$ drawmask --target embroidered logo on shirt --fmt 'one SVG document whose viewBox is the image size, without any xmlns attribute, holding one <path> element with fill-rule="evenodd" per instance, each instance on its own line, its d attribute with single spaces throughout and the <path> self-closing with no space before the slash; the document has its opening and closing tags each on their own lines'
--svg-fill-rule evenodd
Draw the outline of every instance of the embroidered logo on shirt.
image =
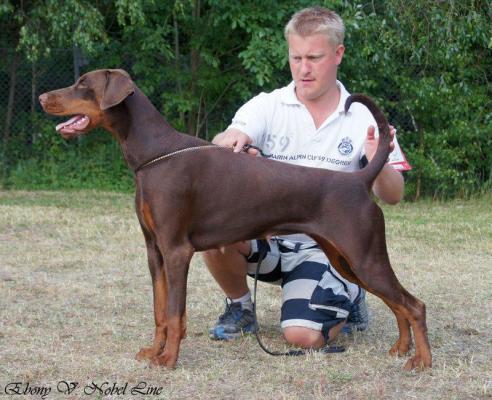
<svg viewBox="0 0 492 400">
<path fill-rule="evenodd" d="M 339 153 L 345 156 L 346 156 L 352 153 L 353 149 L 353 147 L 352 140 L 348 137 L 346 137 L 342 139 L 341 142 L 338 147 Z"/>
</svg>

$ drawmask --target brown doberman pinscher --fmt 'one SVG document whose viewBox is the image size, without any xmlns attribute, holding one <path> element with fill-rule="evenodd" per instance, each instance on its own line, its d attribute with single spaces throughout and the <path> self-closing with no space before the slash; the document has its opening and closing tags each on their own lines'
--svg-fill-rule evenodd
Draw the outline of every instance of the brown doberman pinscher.
<svg viewBox="0 0 492 400">
<path fill-rule="evenodd" d="M 366 289 L 383 300 L 395 314 L 400 336 L 389 352 L 401 356 L 409 352 L 412 328 L 415 340 L 415 354 L 405 365 L 406 369 L 431 367 L 431 353 L 427 335 L 425 305 L 406 291 L 400 284 L 391 267 L 386 247 L 383 213 L 370 197 L 371 185 L 388 158 L 391 140 L 387 121 L 374 103 L 364 95 L 353 95 L 346 101 L 345 110 L 354 100 L 367 106 L 376 119 L 380 133 L 378 148 L 373 160 L 364 168 L 354 173 L 335 172 L 322 169 L 301 167 L 232 151 L 178 132 L 162 117 L 124 70 L 98 70 L 82 75 L 74 85 L 40 95 L 40 102 L 47 113 L 60 116 L 74 116 L 56 127 L 64 138 L 73 138 L 101 125 L 118 140 L 129 168 L 134 172 L 136 187 L 136 212 L 145 238 L 153 287 L 155 334 L 153 345 L 138 352 L 137 359 L 150 359 L 152 364 L 173 367 L 177 361 L 180 343 L 186 332 L 186 292 L 189 263 L 194 252 L 217 248 L 240 241 L 281 234 L 306 233 L 316 241 L 342 276 Z"/>
</svg>

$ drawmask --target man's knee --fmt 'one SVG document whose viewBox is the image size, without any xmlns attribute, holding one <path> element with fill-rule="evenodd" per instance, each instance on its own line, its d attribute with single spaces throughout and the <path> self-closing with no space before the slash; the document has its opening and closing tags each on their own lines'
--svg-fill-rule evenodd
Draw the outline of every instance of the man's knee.
<svg viewBox="0 0 492 400">
<path fill-rule="evenodd" d="M 205 262 L 218 260 L 219 259 L 223 257 L 223 252 L 219 249 L 211 249 L 202 252 L 202 257 L 204 258 Z"/>
<path fill-rule="evenodd" d="M 293 326 L 282 329 L 284 337 L 288 343 L 302 348 L 309 349 L 317 349 L 323 347 L 325 344 L 325 340 L 321 331 L 303 327 Z"/>
<path fill-rule="evenodd" d="M 247 257 L 250 253 L 251 249 L 251 245 L 249 241 L 242 241 L 244 242 L 239 242 L 226 246 L 217 249 L 213 249 L 207 250 L 202 252 L 203 260 L 208 264 L 220 262 L 228 257 L 238 255 L 238 254 Z"/>
</svg>

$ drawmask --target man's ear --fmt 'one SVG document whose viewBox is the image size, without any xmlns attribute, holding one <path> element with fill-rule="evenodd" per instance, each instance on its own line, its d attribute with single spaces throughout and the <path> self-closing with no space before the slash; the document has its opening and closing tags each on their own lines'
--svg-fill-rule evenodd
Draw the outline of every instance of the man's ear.
<svg viewBox="0 0 492 400">
<path fill-rule="evenodd" d="M 335 51 L 336 63 L 338 65 L 340 65 L 342 61 L 343 56 L 345 51 L 345 47 L 343 45 L 339 45 L 336 49 Z"/>
<path fill-rule="evenodd" d="M 133 94 L 135 90 L 135 85 L 126 71 L 118 69 L 106 70 L 106 84 L 102 99 L 101 98 L 100 106 L 101 110 L 105 110 L 118 104 L 125 100 L 127 96 Z"/>
</svg>

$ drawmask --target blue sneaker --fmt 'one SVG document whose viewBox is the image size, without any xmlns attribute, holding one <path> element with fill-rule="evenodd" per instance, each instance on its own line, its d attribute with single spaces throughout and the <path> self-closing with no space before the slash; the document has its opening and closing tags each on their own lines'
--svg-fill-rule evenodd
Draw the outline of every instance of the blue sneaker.
<svg viewBox="0 0 492 400">
<path fill-rule="evenodd" d="M 209 335 L 212 340 L 233 340 L 238 338 L 245 334 L 256 332 L 257 327 L 254 321 L 254 316 L 251 310 L 242 308 L 241 303 L 233 303 L 228 297 L 226 300 L 226 307 L 224 313 L 219 318 L 215 326 L 209 329 Z"/>
<path fill-rule="evenodd" d="M 368 328 L 369 322 L 369 313 L 366 302 L 366 291 L 361 288 L 360 293 L 352 305 L 350 313 L 346 325 L 342 329 L 343 332 L 349 334 L 353 332 L 354 330 L 359 331 L 364 331 Z"/>
</svg>

